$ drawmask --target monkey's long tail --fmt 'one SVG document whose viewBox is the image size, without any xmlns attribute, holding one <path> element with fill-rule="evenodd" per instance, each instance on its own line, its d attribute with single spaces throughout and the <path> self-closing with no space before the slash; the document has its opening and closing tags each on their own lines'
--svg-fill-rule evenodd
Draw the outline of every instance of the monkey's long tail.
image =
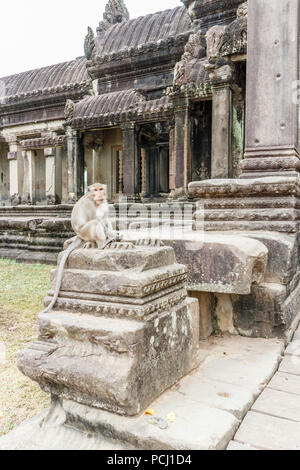
<svg viewBox="0 0 300 470">
<path fill-rule="evenodd" d="M 42 313 L 46 313 L 50 311 L 54 306 L 57 300 L 62 282 L 63 272 L 66 262 L 70 254 L 77 248 L 81 245 L 82 241 L 79 237 L 76 237 L 76 238 L 68 248 L 64 251 L 58 270 L 55 289 L 53 297 L 51 302 L 47 307 Z"/>
</svg>

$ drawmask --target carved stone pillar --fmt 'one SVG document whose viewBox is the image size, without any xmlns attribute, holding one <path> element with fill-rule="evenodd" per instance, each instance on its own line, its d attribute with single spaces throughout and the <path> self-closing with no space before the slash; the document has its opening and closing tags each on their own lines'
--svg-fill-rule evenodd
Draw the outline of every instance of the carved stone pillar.
<svg viewBox="0 0 300 470">
<path fill-rule="evenodd" d="M 61 148 L 57 147 L 58 148 L 45 148 L 44 153 L 46 162 L 45 166 L 46 170 L 46 194 L 47 204 L 50 205 L 60 204 L 62 196 L 61 180 Z"/>
<path fill-rule="evenodd" d="M 212 154 L 211 177 L 214 178 L 227 178 L 232 176 L 231 145 L 232 115 L 232 90 L 230 84 L 222 84 L 213 87 L 212 126 Z"/>
<path fill-rule="evenodd" d="M 175 144 L 174 142 L 174 156 L 175 178 L 175 195 L 185 195 L 187 192 L 187 188 L 188 184 L 191 180 L 191 142 L 190 109 L 189 102 L 187 98 L 174 101 L 175 128 L 174 131 Z"/>
<path fill-rule="evenodd" d="M 22 154 L 21 149 L 16 139 L 12 140 L 9 140 L 9 150 L 8 154 L 9 168 L 9 186 L 11 205 L 17 205 L 21 203 L 22 195 L 22 185 L 23 175 Z"/>
<path fill-rule="evenodd" d="M 174 125 L 170 127 L 169 138 L 169 182 L 170 190 L 173 191 L 175 190 L 175 132 Z"/>
<path fill-rule="evenodd" d="M 141 148 L 141 196 L 144 197 L 146 196 L 147 192 L 146 173 L 146 150 L 145 148 Z"/>
<path fill-rule="evenodd" d="M 140 196 L 140 166 L 138 161 L 137 140 L 137 131 L 135 123 L 132 122 L 128 123 L 124 123 L 121 128 L 123 133 L 123 177 L 124 195 L 130 200 L 138 200 Z"/>
<path fill-rule="evenodd" d="M 36 201 L 36 189 L 35 180 L 36 182 L 35 172 L 36 168 L 35 167 L 36 162 L 35 161 L 35 150 L 26 150 L 22 152 L 24 167 L 24 175 L 23 198 L 23 202 L 26 204 L 30 204 L 34 205 Z"/>
<path fill-rule="evenodd" d="M 298 43 L 299 23 L 299 0 L 281 0 L 277 2 L 273 0 L 251 0 L 249 4 L 248 21 L 248 46 L 247 81 L 246 144 L 245 159 L 241 165 L 243 178 L 274 176 L 294 176 L 299 174 L 298 125 L 298 109 L 297 98 L 295 90 L 298 84 L 299 76 L 299 47 Z"/>
<path fill-rule="evenodd" d="M 66 131 L 67 139 L 68 158 L 67 163 L 67 170 L 68 176 L 67 180 L 68 194 L 68 199 L 70 203 L 74 203 L 83 195 L 84 191 L 84 167 L 83 148 L 80 137 L 79 132 L 69 127 Z"/>
</svg>

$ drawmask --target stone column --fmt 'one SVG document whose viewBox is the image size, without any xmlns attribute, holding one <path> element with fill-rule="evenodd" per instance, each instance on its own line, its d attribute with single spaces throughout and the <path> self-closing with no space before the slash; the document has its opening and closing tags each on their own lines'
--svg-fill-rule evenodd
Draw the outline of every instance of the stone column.
<svg viewBox="0 0 300 470">
<path fill-rule="evenodd" d="M 66 131 L 67 139 L 67 148 L 68 152 L 67 169 L 68 176 L 67 180 L 68 196 L 69 203 L 74 203 L 83 195 L 84 189 L 83 190 L 84 182 L 84 168 L 83 147 L 80 138 L 79 132 L 69 127 Z"/>
<path fill-rule="evenodd" d="M 169 139 L 169 184 L 171 192 L 175 190 L 175 139 L 175 133 L 174 126 L 170 126 Z"/>
<path fill-rule="evenodd" d="M 211 177 L 217 179 L 227 178 L 232 176 L 231 145 L 232 115 L 232 90 L 230 84 L 221 84 L 213 87 L 212 114 L 212 152 Z"/>
<path fill-rule="evenodd" d="M 175 195 L 186 195 L 188 185 L 191 180 L 191 147 L 190 124 L 190 108 L 188 98 L 183 98 L 174 102 L 175 127 L 174 132 L 175 143 L 174 146 L 174 156 L 175 178 Z"/>
<path fill-rule="evenodd" d="M 251 0 L 249 4 L 248 23 L 247 95 L 246 130 L 246 144 L 245 159 L 242 164 L 242 178 L 273 176 L 293 176 L 299 174 L 298 123 L 298 107 L 295 89 L 299 83 L 299 48 L 298 44 L 299 28 L 299 0 L 282 0 L 274 2 L 274 0 Z"/>
<path fill-rule="evenodd" d="M 22 152 L 23 159 L 24 165 L 24 176 L 23 197 L 23 201 L 25 204 L 28 203 L 34 205 L 36 201 L 35 170 L 35 150 L 27 150 Z"/>
<path fill-rule="evenodd" d="M 47 204 L 50 205 L 60 204 L 62 196 L 61 191 L 61 148 L 45 148 L 44 151 L 46 167 L 46 194 Z"/>
<path fill-rule="evenodd" d="M 132 122 L 128 123 L 124 123 L 121 128 L 123 133 L 123 177 L 124 195 L 127 196 L 128 200 L 139 200 L 140 196 L 140 171 L 137 147 L 137 131 L 135 123 Z"/>
<path fill-rule="evenodd" d="M 9 166 L 9 179 L 10 183 L 9 186 L 11 205 L 17 205 L 21 203 L 22 193 L 22 185 L 23 171 L 21 171 L 22 167 L 22 163 L 21 159 L 22 157 L 20 147 L 18 144 L 17 140 L 12 140 L 14 141 L 9 141 L 9 150 L 8 154 Z"/>
</svg>

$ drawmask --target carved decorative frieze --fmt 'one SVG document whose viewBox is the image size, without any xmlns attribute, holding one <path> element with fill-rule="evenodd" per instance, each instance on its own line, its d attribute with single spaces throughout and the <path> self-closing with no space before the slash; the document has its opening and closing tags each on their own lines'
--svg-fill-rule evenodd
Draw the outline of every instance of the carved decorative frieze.
<svg viewBox="0 0 300 470">
<path fill-rule="evenodd" d="M 66 135 L 60 135 L 58 136 L 48 136 L 31 139 L 27 139 L 20 142 L 24 150 L 39 149 L 50 148 L 61 147 L 65 147 L 67 142 L 67 138 Z"/>
</svg>

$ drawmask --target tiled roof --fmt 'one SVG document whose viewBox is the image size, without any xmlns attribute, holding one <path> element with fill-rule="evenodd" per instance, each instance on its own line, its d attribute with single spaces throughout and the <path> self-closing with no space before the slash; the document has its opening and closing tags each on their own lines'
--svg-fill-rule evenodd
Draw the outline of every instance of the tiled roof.
<svg viewBox="0 0 300 470">
<path fill-rule="evenodd" d="M 190 18 L 185 7 L 178 7 L 174 9 L 159 12 L 130 20 L 127 22 L 117 24 L 108 29 L 105 33 L 97 38 L 97 56 L 102 56 L 109 55 L 126 49 L 135 48 L 142 45 L 153 42 L 163 41 L 170 37 L 175 37 L 185 33 L 191 30 L 191 23 Z"/>
<path fill-rule="evenodd" d="M 50 93 L 63 91 L 78 86 L 89 79 L 86 67 L 86 58 L 80 58 L 75 60 L 33 70 L 1 78 L 0 79 L 0 103 L 8 103 L 17 99 L 38 95 L 41 91 Z"/>
</svg>

